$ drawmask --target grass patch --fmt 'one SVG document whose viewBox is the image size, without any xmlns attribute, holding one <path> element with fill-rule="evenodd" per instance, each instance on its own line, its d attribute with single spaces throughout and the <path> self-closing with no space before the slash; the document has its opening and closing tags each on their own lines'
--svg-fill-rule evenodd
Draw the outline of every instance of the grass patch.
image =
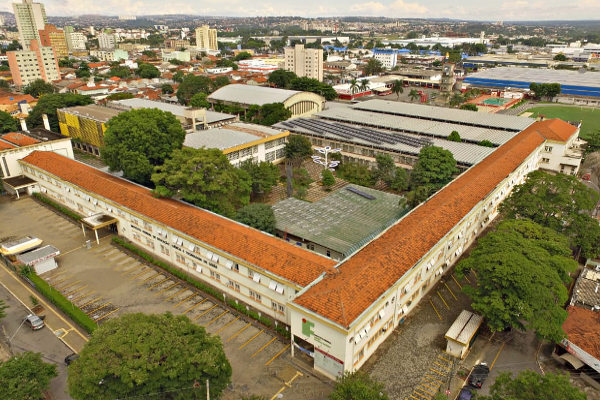
<svg viewBox="0 0 600 400">
<path fill-rule="evenodd" d="M 80 221 L 82 217 L 78 214 L 63 206 L 57 203 L 45 196 L 39 193 L 33 193 L 33 197 L 45 204 L 53 208 L 57 211 L 76 221 Z"/>
<path fill-rule="evenodd" d="M 35 284 L 36 290 L 48 300 L 62 311 L 81 327 L 89 333 L 92 333 L 97 327 L 96 322 L 72 303 L 59 292 L 51 287 L 48 283 L 32 271 L 24 271 L 23 275 Z"/>
<path fill-rule="evenodd" d="M 600 110 L 592 108 L 583 108 L 575 106 L 542 106 L 529 109 L 525 111 L 533 113 L 530 117 L 536 118 L 541 114 L 546 116 L 546 118 L 559 118 L 568 121 L 583 121 L 581 128 L 580 135 L 582 139 L 587 140 L 593 132 L 600 130 Z"/>
<path fill-rule="evenodd" d="M 201 291 L 217 299 L 223 299 L 223 293 L 212 287 L 192 277 L 181 270 L 153 257 L 153 256 L 136 246 L 118 237 L 113 237 L 112 242 L 124 248 L 148 262 L 166 271 L 180 279 L 190 284 Z M 232 308 L 270 328 L 274 326 L 273 321 L 269 318 L 259 315 L 256 311 L 249 309 L 243 304 L 237 302 L 233 299 L 225 298 L 225 303 Z M 282 335 L 289 338 L 291 334 L 282 325 L 278 325 L 274 329 Z"/>
</svg>

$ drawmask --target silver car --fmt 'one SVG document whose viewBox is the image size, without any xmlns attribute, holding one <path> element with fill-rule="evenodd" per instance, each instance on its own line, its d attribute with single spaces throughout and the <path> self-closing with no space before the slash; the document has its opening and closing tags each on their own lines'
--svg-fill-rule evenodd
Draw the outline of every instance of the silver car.
<svg viewBox="0 0 600 400">
<path fill-rule="evenodd" d="M 30 314 L 26 316 L 25 321 L 30 327 L 33 330 L 38 330 L 43 328 L 44 327 L 44 323 L 42 319 L 36 315 L 32 314 Z"/>
</svg>

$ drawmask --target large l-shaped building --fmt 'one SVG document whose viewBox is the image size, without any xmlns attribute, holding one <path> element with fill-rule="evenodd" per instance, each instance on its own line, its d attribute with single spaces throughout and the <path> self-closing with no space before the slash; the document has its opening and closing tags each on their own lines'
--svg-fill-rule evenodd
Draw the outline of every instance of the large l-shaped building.
<svg viewBox="0 0 600 400">
<path fill-rule="evenodd" d="M 496 216 L 499 204 L 509 195 L 514 186 L 522 183 L 528 173 L 540 167 L 549 143 L 557 138 L 572 138 L 577 136 L 579 129 L 558 119 L 534 123 L 501 145 L 483 160 L 467 170 L 441 190 L 342 261 L 338 262 L 210 212 L 176 200 L 155 198 L 148 189 L 52 152 L 35 151 L 19 161 L 23 175 L 31 180 L 29 191 L 40 192 L 83 216 L 87 227 L 93 229 L 110 224 L 120 234 L 148 252 L 169 262 L 196 278 L 204 281 L 221 290 L 226 296 L 242 302 L 286 325 L 291 332 L 293 352 L 299 348 L 314 358 L 314 369 L 332 378 L 359 369 L 375 350 L 406 317 L 426 294 Z"/>
</svg>

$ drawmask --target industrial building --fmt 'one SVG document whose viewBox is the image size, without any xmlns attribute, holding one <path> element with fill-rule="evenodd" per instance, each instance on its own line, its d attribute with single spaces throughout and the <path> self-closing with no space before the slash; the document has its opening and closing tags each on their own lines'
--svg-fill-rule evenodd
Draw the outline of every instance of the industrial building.
<svg viewBox="0 0 600 400">
<path fill-rule="evenodd" d="M 238 84 L 230 84 L 216 90 L 207 97 L 207 100 L 214 105 L 218 104 L 227 105 L 234 105 L 246 109 L 252 105 L 263 105 L 273 103 L 281 103 L 292 112 L 292 118 L 311 115 L 322 110 L 326 100 L 321 96 L 314 93 L 266 87 Z"/>
<path fill-rule="evenodd" d="M 506 88 L 528 90 L 531 83 L 559 83 L 561 86 L 561 95 L 581 96 L 590 97 L 600 97 L 600 72 L 587 72 L 533 68 L 505 67 L 499 67 L 473 73 L 465 77 L 464 82 L 476 87 L 495 88 Z"/>
</svg>

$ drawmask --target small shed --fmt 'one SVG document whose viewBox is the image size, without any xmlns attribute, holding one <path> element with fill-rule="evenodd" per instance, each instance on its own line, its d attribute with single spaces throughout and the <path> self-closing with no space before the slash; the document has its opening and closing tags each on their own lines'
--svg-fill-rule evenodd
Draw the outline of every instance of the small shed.
<svg viewBox="0 0 600 400">
<path fill-rule="evenodd" d="M 34 268 L 37 275 L 39 275 L 54 269 L 57 268 L 57 264 L 54 258 L 61 254 L 58 249 L 50 245 L 45 246 L 29 252 L 20 254 L 16 257 L 17 261 Z"/>
<path fill-rule="evenodd" d="M 462 359 L 466 356 L 468 350 L 483 320 L 482 316 L 478 315 L 466 310 L 463 310 L 446 333 L 447 345 L 446 352 L 455 357 Z"/>
</svg>

